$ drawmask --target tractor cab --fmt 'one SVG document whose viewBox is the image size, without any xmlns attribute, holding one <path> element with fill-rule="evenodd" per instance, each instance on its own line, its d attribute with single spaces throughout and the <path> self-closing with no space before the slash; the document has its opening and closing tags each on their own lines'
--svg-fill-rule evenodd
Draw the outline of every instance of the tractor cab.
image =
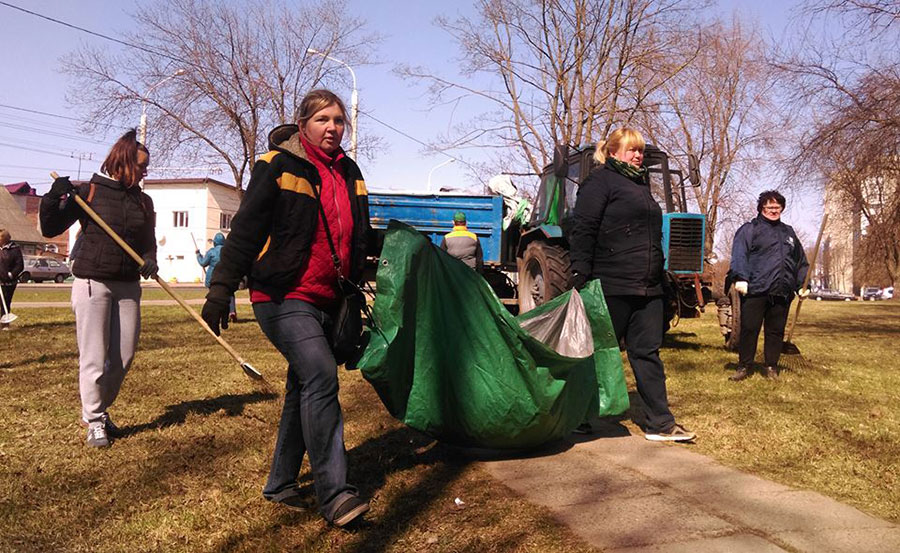
<svg viewBox="0 0 900 553">
<path fill-rule="evenodd" d="M 517 246 L 517 257 L 519 277 L 519 311 L 525 312 L 569 289 L 570 266 L 568 237 L 571 231 L 573 213 L 579 185 L 597 165 L 593 157 L 595 146 L 572 149 L 561 145 L 555 149 L 553 162 L 543 170 L 531 220 L 522 230 Z M 706 302 L 698 276 L 703 272 L 705 233 L 705 215 L 687 213 L 686 180 L 680 170 L 670 168 L 668 154 L 651 144 L 646 144 L 644 154 L 644 166 L 648 169 L 647 182 L 654 197 L 663 211 L 663 249 L 666 259 L 665 269 L 680 290 L 678 302 L 683 315 L 689 315 Z M 699 182 L 696 162 L 692 157 L 689 168 L 691 185 Z"/>
</svg>

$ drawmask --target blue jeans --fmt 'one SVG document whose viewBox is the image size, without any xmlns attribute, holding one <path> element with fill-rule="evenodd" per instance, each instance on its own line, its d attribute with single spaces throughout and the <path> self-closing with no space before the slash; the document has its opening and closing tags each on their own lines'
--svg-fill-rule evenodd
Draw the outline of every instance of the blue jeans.
<svg viewBox="0 0 900 553">
<path fill-rule="evenodd" d="M 289 363 L 284 404 L 271 469 L 263 494 L 269 500 L 284 498 L 297 488 L 297 482 L 304 454 L 308 453 L 317 497 L 321 513 L 328 521 L 332 521 L 337 508 L 358 490 L 346 482 L 347 462 L 343 439 L 343 421 L 338 396 L 337 366 L 323 329 L 330 322 L 326 313 L 305 301 L 288 299 L 279 304 L 274 302 L 257 303 L 253 305 L 254 312 L 262 330 Z"/>
</svg>

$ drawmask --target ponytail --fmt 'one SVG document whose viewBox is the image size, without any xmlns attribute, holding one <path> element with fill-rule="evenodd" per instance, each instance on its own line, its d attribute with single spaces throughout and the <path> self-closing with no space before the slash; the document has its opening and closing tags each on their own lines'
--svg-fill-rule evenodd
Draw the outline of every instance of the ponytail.
<svg viewBox="0 0 900 553">
<path fill-rule="evenodd" d="M 130 129 L 115 142 L 101 167 L 101 171 L 120 182 L 127 187 L 134 186 L 144 177 L 138 165 L 138 151 L 141 150 L 149 156 L 149 152 L 145 146 L 137 141 L 137 129 Z"/>
<path fill-rule="evenodd" d="M 624 147 L 626 149 L 636 146 L 643 150 L 646 143 L 639 131 L 628 127 L 620 127 L 611 133 L 607 139 L 599 141 L 596 146 L 593 158 L 598 164 L 604 164 L 611 153 L 617 152 Z"/>
</svg>

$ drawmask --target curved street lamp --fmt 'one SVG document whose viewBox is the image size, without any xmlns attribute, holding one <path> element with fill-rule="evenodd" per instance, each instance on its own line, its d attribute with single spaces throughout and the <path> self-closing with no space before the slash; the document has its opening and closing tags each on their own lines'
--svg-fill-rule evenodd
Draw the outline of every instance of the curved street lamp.
<svg viewBox="0 0 900 553">
<path fill-rule="evenodd" d="M 313 48 L 308 48 L 306 53 L 318 55 L 341 65 L 348 69 L 352 77 L 351 110 L 351 132 L 350 155 L 355 161 L 357 157 L 357 138 L 358 102 L 357 80 L 353 69 L 346 63 L 340 60 Z"/>
<path fill-rule="evenodd" d="M 427 181 L 427 193 L 431 193 L 432 186 L 432 182 L 431 178 L 434 171 L 439 168 L 448 164 L 455 162 L 456 160 L 455 158 L 451 158 L 435 166 L 429 171 Z"/>
<path fill-rule="evenodd" d="M 187 73 L 185 69 L 178 69 L 173 74 L 168 76 L 151 86 L 141 98 L 141 114 L 139 131 L 140 129 L 140 137 L 139 141 L 146 146 L 146 138 L 147 122 L 146 109 L 147 99 L 153 90 L 167 81 Z"/>
</svg>

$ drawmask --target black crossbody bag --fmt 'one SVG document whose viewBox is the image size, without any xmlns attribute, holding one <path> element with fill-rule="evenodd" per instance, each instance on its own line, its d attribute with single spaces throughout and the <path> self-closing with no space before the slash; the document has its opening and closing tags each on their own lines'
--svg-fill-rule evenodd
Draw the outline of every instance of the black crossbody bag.
<svg viewBox="0 0 900 553">
<path fill-rule="evenodd" d="M 318 203 L 324 229 L 332 256 L 332 260 L 336 271 L 339 297 L 337 307 L 333 312 L 331 330 L 326 329 L 326 334 L 332 349 L 333 354 L 338 365 L 344 364 L 347 369 L 355 369 L 366 345 L 363 335 L 362 314 L 365 310 L 371 321 L 371 315 L 362 289 L 351 281 L 344 278 L 341 269 L 341 262 L 333 242 L 318 189 L 313 185 L 313 190 Z"/>
</svg>

